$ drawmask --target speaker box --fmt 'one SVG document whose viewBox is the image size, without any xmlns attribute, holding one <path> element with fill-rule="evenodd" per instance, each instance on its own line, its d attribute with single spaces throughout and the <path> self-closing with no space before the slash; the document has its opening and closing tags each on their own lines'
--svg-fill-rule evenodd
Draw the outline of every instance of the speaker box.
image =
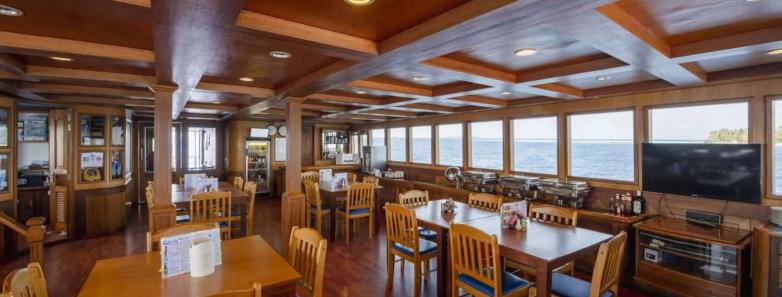
<svg viewBox="0 0 782 297">
<path fill-rule="evenodd" d="M 700 211 L 694 210 L 685 210 L 685 218 L 688 222 L 701 225 L 712 227 L 719 227 L 722 223 L 722 216 L 719 214 Z"/>
</svg>

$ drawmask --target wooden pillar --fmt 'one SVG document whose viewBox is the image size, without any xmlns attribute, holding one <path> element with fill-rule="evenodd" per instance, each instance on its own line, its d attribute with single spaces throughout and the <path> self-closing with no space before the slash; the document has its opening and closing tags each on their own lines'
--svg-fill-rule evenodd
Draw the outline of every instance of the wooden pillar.
<svg viewBox="0 0 782 297">
<path fill-rule="evenodd" d="M 152 87 L 155 94 L 154 127 L 154 172 L 153 177 L 154 181 L 153 186 L 154 191 L 153 200 L 153 206 L 150 210 L 149 217 L 149 227 L 151 233 L 174 225 L 176 218 L 176 211 L 174 206 L 171 201 L 171 187 L 172 183 L 171 154 L 172 137 L 171 132 L 172 127 L 173 103 L 173 95 L 176 90 L 176 86 L 156 85 Z"/>
<path fill-rule="evenodd" d="M 285 187 L 286 191 L 282 194 L 282 234 L 283 242 L 286 242 L 290 235 L 291 228 L 294 226 L 305 226 L 306 219 L 305 212 L 305 199 L 301 189 L 302 149 L 301 151 L 302 127 L 301 115 L 303 99 L 295 98 L 288 98 L 286 118 L 287 134 L 286 156 Z"/>
</svg>

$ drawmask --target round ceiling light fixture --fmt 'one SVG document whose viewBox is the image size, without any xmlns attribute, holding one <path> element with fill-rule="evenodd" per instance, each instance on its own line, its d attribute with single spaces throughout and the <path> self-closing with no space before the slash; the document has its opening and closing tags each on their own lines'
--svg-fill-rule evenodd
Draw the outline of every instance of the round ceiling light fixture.
<svg viewBox="0 0 782 297">
<path fill-rule="evenodd" d="M 291 57 L 292 56 L 290 53 L 282 51 L 273 51 L 269 53 L 272 57 L 280 59 L 287 59 Z"/>
<path fill-rule="evenodd" d="M 58 61 L 69 62 L 73 61 L 73 59 L 68 57 L 55 56 L 51 56 L 50 59 Z"/>
<path fill-rule="evenodd" d="M 366 91 L 360 90 L 356 90 L 355 93 L 358 94 L 366 94 Z"/>
<path fill-rule="evenodd" d="M 345 0 L 346 3 L 355 6 L 366 6 L 371 4 L 375 1 L 373 0 Z"/>
<path fill-rule="evenodd" d="M 254 81 L 254 79 L 250 77 L 242 77 L 238 79 L 241 81 L 246 82 L 250 82 Z"/>
<path fill-rule="evenodd" d="M 609 80 L 612 78 L 608 76 L 598 76 L 600 77 L 596 77 L 595 79 L 600 81 L 604 81 Z"/>
<path fill-rule="evenodd" d="M 518 56 L 529 56 L 533 55 L 537 53 L 537 50 L 533 48 L 522 48 L 524 49 L 519 49 L 514 52 L 515 55 Z"/>
<path fill-rule="evenodd" d="M 413 75 L 412 80 L 417 81 L 422 81 L 427 79 L 427 77 L 422 75 L 416 75 L 418 76 L 414 76 Z"/>
<path fill-rule="evenodd" d="M 500 94 L 503 96 L 511 96 L 512 94 L 512 92 L 508 91 L 504 91 Z"/>
<path fill-rule="evenodd" d="M 24 15 L 24 13 L 19 9 L 12 7 L 4 5 L 0 5 L 0 15 L 5 16 L 9 16 L 16 17 Z"/>
<path fill-rule="evenodd" d="M 776 49 L 768 51 L 767 54 L 772 55 L 778 55 L 782 54 L 782 48 L 778 49 Z"/>
</svg>

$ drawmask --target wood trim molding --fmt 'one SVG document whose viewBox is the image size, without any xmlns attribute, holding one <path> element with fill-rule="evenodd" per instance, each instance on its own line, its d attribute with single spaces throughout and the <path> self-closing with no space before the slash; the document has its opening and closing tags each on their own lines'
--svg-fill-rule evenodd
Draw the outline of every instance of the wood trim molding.
<svg viewBox="0 0 782 297">
<path fill-rule="evenodd" d="M 93 56 L 151 63 L 155 62 L 154 51 L 146 49 L 142 49 L 111 45 L 64 39 L 17 33 L 0 31 L 0 44 L 6 47 L 55 52 L 77 55 Z"/>
</svg>

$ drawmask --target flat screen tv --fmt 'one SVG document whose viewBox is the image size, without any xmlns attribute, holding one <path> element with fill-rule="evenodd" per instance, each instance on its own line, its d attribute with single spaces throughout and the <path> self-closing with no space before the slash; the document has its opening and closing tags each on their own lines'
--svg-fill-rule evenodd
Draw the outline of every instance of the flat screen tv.
<svg viewBox="0 0 782 297">
<path fill-rule="evenodd" d="M 645 191 L 718 199 L 750 203 L 760 203 L 761 195 L 761 148 L 759 144 L 674 144 L 644 143 L 642 149 L 643 187 Z"/>
</svg>

